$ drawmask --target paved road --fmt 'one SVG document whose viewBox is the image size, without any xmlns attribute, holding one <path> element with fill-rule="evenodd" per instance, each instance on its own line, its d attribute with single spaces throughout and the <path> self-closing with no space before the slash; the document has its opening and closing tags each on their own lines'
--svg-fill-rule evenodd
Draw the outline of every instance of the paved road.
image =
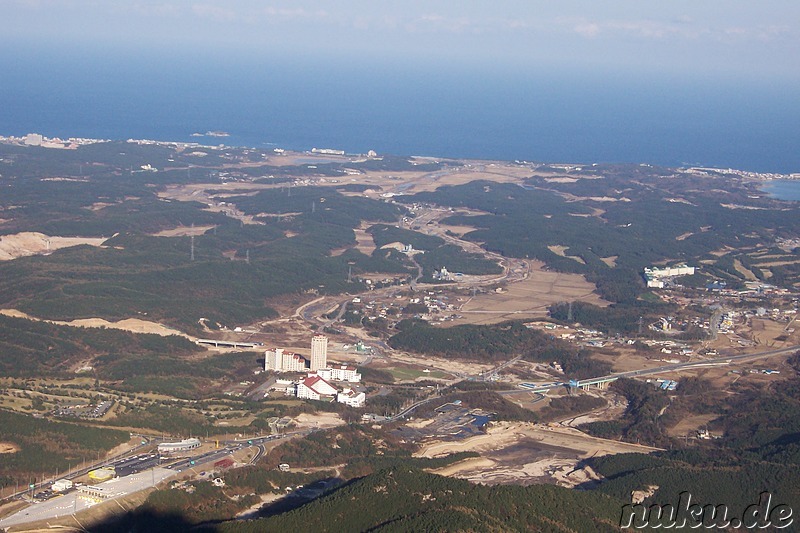
<svg viewBox="0 0 800 533">
<path fill-rule="evenodd" d="M 762 352 L 719 357 L 715 358 L 698 361 L 665 365 L 648 369 L 644 369 L 611 374 L 595 378 L 579 380 L 579 383 L 584 382 L 598 380 L 611 380 L 621 378 L 642 376 L 672 372 L 689 369 L 730 364 L 752 360 L 772 357 L 800 351 L 800 345 L 797 345 L 784 348 Z M 559 382 L 534 388 L 538 390 L 553 389 L 562 387 L 566 384 Z"/>
<path fill-rule="evenodd" d="M 283 434 L 258 437 L 252 439 L 228 441 L 223 448 L 176 460 L 166 465 L 160 464 L 171 459 L 160 457 L 156 454 L 146 454 L 122 458 L 102 463 L 104 465 L 113 465 L 120 477 L 96 485 L 110 489 L 114 494 L 111 500 L 152 487 L 165 480 L 177 475 L 186 469 L 218 461 L 244 448 L 255 446 L 257 451 L 251 462 L 258 460 L 266 451 L 264 445 L 270 441 L 309 434 L 315 430 L 304 430 Z M 0 520 L 0 528 L 71 515 L 86 509 L 96 504 L 78 497 L 77 489 L 67 493 L 32 505 L 14 514 Z M 83 469 L 68 476 L 71 480 L 86 473 L 87 469 Z M 89 468 L 97 468 L 97 464 Z M 44 486 L 35 489 L 41 490 Z"/>
<path fill-rule="evenodd" d="M 418 401 L 394 415 L 389 417 L 384 421 L 388 422 L 392 422 L 403 418 L 408 415 L 420 406 L 436 400 L 441 400 L 441 396 L 435 396 L 429 398 Z"/>
<path fill-rule="evenodd" d="M 36 521 L 64 517 L 92 507 L 95 503 L 79 498 L 79 493 L 75 490 L 65 494 L 34 504 L 14 514 L 0 520 L 0 529 Z M 150 470 L 105 482 L 100 485 L 114 492 L 114 499 L 143 490 L 175 475 L 173 470 L 157 467 Z"/>
</svg>

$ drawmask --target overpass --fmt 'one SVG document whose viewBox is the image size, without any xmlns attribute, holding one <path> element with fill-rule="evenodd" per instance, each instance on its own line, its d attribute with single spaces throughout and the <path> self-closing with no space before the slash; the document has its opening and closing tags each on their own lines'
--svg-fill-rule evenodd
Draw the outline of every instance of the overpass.
<svg viewBox="0 0 800 533">
<path fill-rule="evenodd" d="M 591 386 L 595 386 L 599 389 L 603 389 L 607 388 L 609 382 L 617 381 L 618 377 L 610 376 L 606 377 L 595 378 L 584 380 L 570 380 L 568 384 L 570 387 L 579 388 L 586 390 L 590 388 Z"/>
<path fill-rule="evenodd" d="M 250 342 L 230 341 L 207 339 L 197 339 L 195 342 L 198 344 L 214 346 L 214 347 L 231 348 L 256 348 L 264 345 L 263 343 L 257 342 Z"/>
</svg>

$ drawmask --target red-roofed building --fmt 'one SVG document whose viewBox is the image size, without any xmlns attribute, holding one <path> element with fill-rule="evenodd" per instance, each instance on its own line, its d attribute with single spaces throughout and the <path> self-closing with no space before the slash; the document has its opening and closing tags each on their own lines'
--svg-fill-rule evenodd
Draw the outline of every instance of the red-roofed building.
<svg viewBox="0 0 800 533">
<path fill-rule="evenodd" d="M 297 397 L 307 399 L 319 400 L 323 397 L 334 397 L 338 392 L 336 388 L 320 376 L 316 375 L 310 375 L 299 382 L 297 389 Z"/>
</svg>

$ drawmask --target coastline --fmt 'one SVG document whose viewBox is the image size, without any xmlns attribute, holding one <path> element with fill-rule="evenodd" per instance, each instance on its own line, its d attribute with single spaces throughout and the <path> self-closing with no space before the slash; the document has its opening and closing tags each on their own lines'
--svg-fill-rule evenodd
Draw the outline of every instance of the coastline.
<svg viewBox="0 0 800 533">
<path fill-rule="evenodd" d="M 369 157 L 367 152 L 362 153 L 348 152 L 344 150 L 319 150 L 315 148 L 284 148 L 275 143 L 264 143 L 270 145 L 262 148 L 246 145 L 220 143 L 213 145 L 194 141 L 172 140 L 140 139 L 129 138 L 125 140 L 118 139 L 75 137 L 50 137 L 37 133 L 29 133 L 23 136 L 6 135 L 0 134 L 0 144 L 55 149 L 73 150 L 86 145 L 109 142 L 125 142 L 134 144 L 186 148 L 200 148 L 212 150 L 241 149 L 261 150 L 272 155 L 300 154 L 314 158 L 326 158 L 328 152 L 334 151 L 344 157 Z M 785 173 L 771 172 L 759 172 L 741 169 L 705 166 L 683 165 L 678 166 L 654 165 L 644 162 L 620 162 L 615 164 L 626 164 L 646 166 L 661 166 L 700 176 L 704 175 L 727 174 L 749 179 L 768 182 L 800 182 L 800 172 Z M 502 159 L 493 158 L 436 156 L 417 154 L 390 154 L 398 156 L 421 159 L 445 159 L 477 161 L 507 161 Z M 562 162 L 516 159 L 514 163 L 527 164 L 545 164 L 551 166 L 568 166 L 594 164 L 601 162 Z M 233 134 L 223 131 L 209 131 L 203 134 L 195 133 L 187 134 L 191 138 L 215 138 L 220 139 L 231 138 Z M 796 196 L 793 192 L 791 200 L 800 200 L 800 192 Z M 778 195 L 772 197 L 781 199 Z"/>
</svg>

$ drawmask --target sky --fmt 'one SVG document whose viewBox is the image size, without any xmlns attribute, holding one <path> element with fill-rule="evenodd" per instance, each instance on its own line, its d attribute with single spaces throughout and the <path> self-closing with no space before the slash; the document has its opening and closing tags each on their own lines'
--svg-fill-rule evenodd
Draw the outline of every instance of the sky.
<svg viewBox="0 0 800 533">
<path fill-rule="evenodd" d="M 4 0 L 0 25 L 0 42 L 7 50 L 13 47 L 68 53 L 78 50 L 110 50 L 163 56 L 214 53 L 245 58 L 276 56 L 332 59 L 369 64 L 427 62 L 470 66 L 493 65 L 511 69 L 558 68 L 574 70 L 655 71 L 674 75 L 800 78 L 800 3 L 796 0 L 544 0 L 413 0 L 397 1 L 351 0 L 324 1 L 188 0 Z"/>
</svg>

